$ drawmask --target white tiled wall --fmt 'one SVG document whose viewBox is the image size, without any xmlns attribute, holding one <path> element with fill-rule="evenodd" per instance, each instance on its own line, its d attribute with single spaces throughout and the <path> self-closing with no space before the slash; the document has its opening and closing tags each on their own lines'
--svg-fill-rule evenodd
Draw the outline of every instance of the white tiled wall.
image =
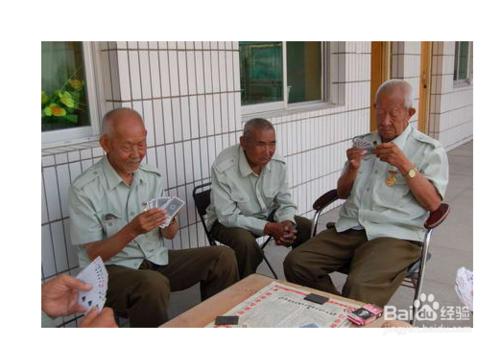
<svg viewBox="0 0 500 346">
<path fill-rule="evenodd" d="M 208 181 L 212 162 L 222 149 L 237 142 L 243 123 L 240 108 L 239 59 L 237 42 L 103 42 L 99 46 L 107 110 L 121 106 L 133 107 L 143 115 L 148 132 L 147 162 L 159 168 L 165 178 L 169 192 L 187 200 L 187 209 L 179 216 L 183 229 L 170 245 L 173 249 L 208 245 L 190 197 L 194 186 Z M 334 187 L 344 161 L 345 151 L 352 137 L 369 130 L 370 42 L 347 42 L 331 46 L 331 60 L 336 64 L 330 88 L 337 90 L 335 105 L 330 104 L 307 112 L 287 112 L 271 119 L 276 127 L 279 150 L 289 163 L 291 190 L 301 213 L 310 216 L 314 199 Z M 69 185 L 80 173 L 98 160 L 103 154 L 97 143 L 87 143 L 71 148 L 58 148 L 44 151 L 42 162 L 42 235 L 43 240 L 42 277 L 46 278 L 77 267 L 75 249 L 70 244 L 68 227 L 67 194 Z"/>
<path fill-rule="evenodd" d="M 436 138 L 449 150 L 450 150 L 472 139 L 473 133 L 473 84 L 465 85 L 454 85 L 453 76 L 455 42 L 434 42 L 433 47 L 432 78 L 430 124 L 429 129 L 432 136 Z"/>
<path fill-rule="evenodd" d="M 391 46 L 392 63 L 391 66 L 391 78 L 403 79 L 410 83 L 413 89 L 414 96 L 413 99 L 413 106 L 417 111 L 410 121 L 411 125 L 418 129 L 419 99 L 420 75 L 420 42 L 413 42 L 393 42 Z"/>
<path fill-rule="evenodd" d="M 143 115 L 148 132 L 148 148 L 146 161 L 160 169 L 169 192 L 187 201 L 187 206 L 180 216 L 181 230 L 169 246 L 174 249 L 209 245 L 195 211 L 191 195 L 194 186 L 209 181 L 210 167 L 218 153 L 224 148 L 237 142 L 245 119 L 241 115 L 238 42 L 104 42 L 99 44 L 99 60 L 102 70 L 107 111 L 122 106 L 133 107 Z M 335 187 L 345 160 L 345 151 L 350 146 L 352 137 L 369 131 L 370 99 L 370 42 L 332 42 L 328 60 L 330 65 L 329 103 L 303 111 L 285 111 L 270 119 L 275 124 L 279 152 L 287 159 L 289 170 L 289 184 L 300 213 L 311 218 L 312 202 L 323 193 Z M 78 266 L 75 248 L 70 244 L 68 224 L 67 193 L 70 183 L 83 171 L 99 160 L 103 153 L 96 142 L 67 148 L 58 148 L 42 151 L 42 280 L 61 272 L 74 272 Z M 472 133 L 471 102 L 460 106 L 464 96 L 472 95 L 472 90 L 455 91 L 448 98 L 441 87 L 432 97 L 441 97 L 440 107 L 434 112 L 441 125 L 433 128 L 433 134 L 451 143 L 468 136 L 460 137 L 459 131 Z M 414 42 L 400 42 L 393 51 L 393 76 L 409 80 L 417 91 L 414 104 L 418 105 L 419 44 Z M 437 78 L 441 74 L 433 70 L 433 76 Z"/>
</svg>

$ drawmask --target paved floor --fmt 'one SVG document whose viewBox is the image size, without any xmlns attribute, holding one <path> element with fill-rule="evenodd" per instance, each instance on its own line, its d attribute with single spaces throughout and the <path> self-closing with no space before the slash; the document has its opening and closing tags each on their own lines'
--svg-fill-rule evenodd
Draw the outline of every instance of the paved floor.
<svg viewBox="0 0 500 346">
<path fill-rule="evenodd" d="M 425 277 L 423 291 L 427 296 L 434 295 L 431 306 L 436 307 L 438 303 L 438 321 L 420 322 L 420 326 L 439 327 L 472 327 L 473 322 L 471 317 L 467 318 L 459 314 L 463 306 L 455 293 L 454 286 L 457 269 L 463 266 L 473 271 L 473 229 L 473 142 L 472 141 L 453 150 L 448 153 L 450 168 L 450 180 L 445 199 L 451 206 L 451 212 L 447 219 L 440 227 L 436 229 L 432 238 L 430 249 L 432 257 L 428 264 Z M 174 292 L 171 296 L 169 315 L 173 317 L 200 302 L 198 287 L 196 286 L 181 292 Z M 284 278 L 282 264 L 284 258 L 289 250 L 269 244 L 265 251 L 280 280 Z M 398 309 L 407 311 L 413 299 L 413 290 L 401 286 L 389 302 Z M 338 210 L 334 210 L 320 217 L 320 229 L 324 229 L 326 222 L 335 220 Z M 341 288 L 345 279 L 345 275 L 336 273 L 331 276 L 337 288 Z M 266 265 L 262 264 L 258 269 L 259 273 L 270 276 L 271 274 Z"/>
</svg>

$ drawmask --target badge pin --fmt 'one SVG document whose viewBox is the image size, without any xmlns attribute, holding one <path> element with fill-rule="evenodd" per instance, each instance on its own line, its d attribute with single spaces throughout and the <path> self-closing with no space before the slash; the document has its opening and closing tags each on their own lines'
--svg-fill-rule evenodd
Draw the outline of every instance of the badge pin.
<svg viewBox="0 0 500 346">
<path fill-rule="evenodd" d="M 388 171 L 389 176 L 386 178 L 385 182 L 387 186 L 391 187 L 396 184 L 397 179 L 396 177 L 397 171 L 390 171 L 392 170 Z"/>
</svg>

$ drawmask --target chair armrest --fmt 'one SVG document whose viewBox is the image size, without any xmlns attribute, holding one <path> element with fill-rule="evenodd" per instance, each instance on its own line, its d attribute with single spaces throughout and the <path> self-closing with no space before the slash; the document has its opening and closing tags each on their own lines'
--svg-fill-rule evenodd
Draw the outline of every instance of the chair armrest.
<svg viewBox="0 0 500 346">
<path fill-rule="evenodd" d="M 442 203 L 437 210 L 436 210 L 431 213 L 430 214 L 425 223 L 424 226 L 427 230 L 432 229 L 438 226 L 445 220 L 449 213 L 449 205 L 445 203 Z"/>
<path fill-rule="evenodd" d="M 337 191 L 338 190 L 334 189 L 327 192 L 315 200 L 313 207 L 316 211 L 322 210 L 323 209 L 338 199 Z"/>
</svg>

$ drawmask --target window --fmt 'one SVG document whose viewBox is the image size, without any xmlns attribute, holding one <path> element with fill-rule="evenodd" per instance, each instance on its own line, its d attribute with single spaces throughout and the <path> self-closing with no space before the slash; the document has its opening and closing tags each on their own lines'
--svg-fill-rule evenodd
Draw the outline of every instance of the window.
<svg viewBox="0 0 500 346">
<path fill-rule="evenodd" d="M 42 42 L 41 49 L 42 56 L 41 101 L 41 116 L 42 142 L 45 147 L 56 144 L 64 144 L 70 141 L 87 138 L 97 133 L 96 125 L 92 118 L 91 114 L 96 115 L 96 103 L 95 96 L 90 98 L 89 90 L 96 91 L 93 76 L 93 58 L 91 44 L 82 42 Z"/>
<path fill-rule="evenodd" d="M 472 42 L 456 42 L 455 45 L 454 75 L 454 81 L 461 81 L 470 82 L 472 79 Z"/>
<path fill-rule="evenodd" d="M 243 107 L 243 113 L 251 113 L 286 108 L 290 105 L 308 102 L 317 102 L 323 100 L 323 69 L 322 60 L 323 48 L 321 42 L 239 42 L 240 58 L 241 103 Z"/>
</svg>

